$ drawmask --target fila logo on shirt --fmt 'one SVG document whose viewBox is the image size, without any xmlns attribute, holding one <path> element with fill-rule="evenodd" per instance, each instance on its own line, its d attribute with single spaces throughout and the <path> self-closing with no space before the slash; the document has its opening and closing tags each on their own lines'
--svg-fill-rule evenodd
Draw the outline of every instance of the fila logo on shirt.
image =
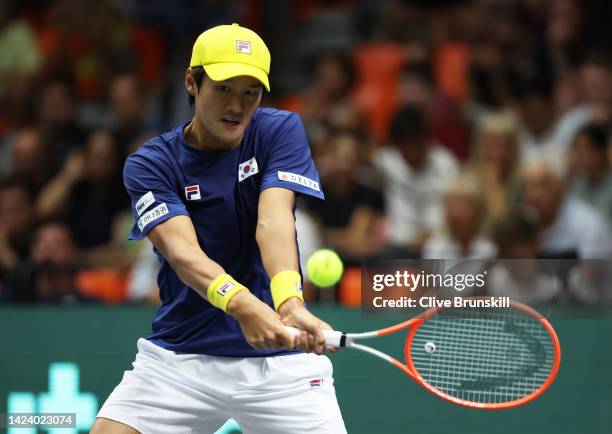
<svg viewBox="0 0 612 434">
<path fill-rule="evenodd" d="M 238 53 L 247 54 L 251 55 L 251 42 L 247 41 L 240 40 L 236 40 L 236 50 Z"/>
<path fill-rule="evenodd" d="M 259 173 L 258 165 L 254 156 L 252 158 L 240 164 L 238 169 L 238 173 L 239 183 L 251 176 Z"/>
<path fill-rule="evenodd" d="M 199 185 L 195 184 L 195 185 L 186 186 L 185 189 L 185 195 L 186 199 L 191 201 L 194 200 L 200 200 L 201 198 L 200 189 Z"/>
</svg>

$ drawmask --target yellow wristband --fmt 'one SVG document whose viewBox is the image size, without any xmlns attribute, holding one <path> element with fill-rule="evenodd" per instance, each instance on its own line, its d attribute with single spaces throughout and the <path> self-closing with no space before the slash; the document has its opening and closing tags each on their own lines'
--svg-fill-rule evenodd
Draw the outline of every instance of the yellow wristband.
<svg viewBox="0 0 612 434">
<path fill-rule="evenodd" d="M 288 270 L 277 273 L 271 280 L 270 285 L 274 305 L 276 311 L 288 298 L 296 297 L 303 301 L 302 287 L 301 282 L 301 275 L 297 272 L 292 270 Z"/>
<path fill-rule="evenodd" d="M 239 283 L 228 274 L 221 274 L 211 282 L 207 290 L 207 298 L 210 303 L 226 312 L 227 310 L 227 306 L 232 297 L 240 291 L 249 289 Z"/>
</svg>

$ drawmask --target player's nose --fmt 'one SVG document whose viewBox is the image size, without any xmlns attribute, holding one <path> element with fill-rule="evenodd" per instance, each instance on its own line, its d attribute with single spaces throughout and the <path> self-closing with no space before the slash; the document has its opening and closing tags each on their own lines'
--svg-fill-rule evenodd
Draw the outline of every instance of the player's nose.
<svg viewBox="0 0 612 434">
<path fill-rule="evenodd" d="M 237 96 L 233 97 L 231 97 L 227 100 L 225 109 L 228 114 L 237 116 L 241 116 L 241 115 L 243 111 L 243 106 L 241 98 Z"/>
</svg>

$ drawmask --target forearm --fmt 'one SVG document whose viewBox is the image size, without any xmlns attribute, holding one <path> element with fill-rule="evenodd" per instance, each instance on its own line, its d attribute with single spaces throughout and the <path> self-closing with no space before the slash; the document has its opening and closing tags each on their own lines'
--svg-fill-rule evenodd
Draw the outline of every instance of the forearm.
<svg viewBox="0 0 612 434">
<path fill-rule="evenodd" d="M 204 298 L 210 301 L 214 304 L 213 300 L 209 300 L 209 295 L 208 291 L 212 283 L 217 277 L 225 275 L 225 270 L 216 262 L 206 256 L 200 249 L 195 248 L 183 252 L 172 257 L 169 261 L 172 267 L 177 273 L 180 279 Z M 262 304 L 259 300 L 248 291 L 243 290 L 238 292 L 229 299 L 227 306 L 223 308 L 228 313 L 239 319 L 250 315 L 253 310 L 253 304 Z"/>
<path fill-rule="evenodd" d="M 298 257 L 296 239 L 295 220 L 291 210 L 279 209 L 259 219 L 256 232 L 256 238 L 261 254 L 264 267 L 269 276 L 272 277 L 280 272 L 289 270 L 298 271 Z"/>
<path fill-rule="evenodd" d="M 265 270 L 271 279 L 270 286 L 275 309 L 282 315 L 296 307 L 303 306 L 301 288 L 301 278 L 299 274 L 298 255 L 296 239 L 295 219 L 293 214 L 291 198 L 285 197 L 285 202 L 280 204 L 270 201 L 268 195 L 265 202 L 260 204 L 260 211 L 256 234 L 257 241 L 261 254 Z"/>
<path fill-rule="evenodd" d="M 207 299 L 207 290 L 214 279 L 226 271 L 218 263 L 207 257 L 201 249 L 197 248 L 191 248 L 189 249 L 182 249 L 182 251 L 169 251 L 164 255 L 181 280 L 183 282 L 200 294 L 203 297 Z"/>
<path fill-rule="evenodd" d="M 298 273 L 298 258 L 295 225 L 295 220 L 291 208 L 287 207 L 275 208 L 272 212 L 268 209 L 263 219 L 261 213 L 257 229 L 257 240 L 265 268 L 271 279 L 270 285 L 275 308 L 285 325 L 292 326 L 304 331 L 295 341 L 296 347 L 305 352 L 314 352 L 321 355 L 324 351 L 325 338 L 322 332 L 323 329 L 332 329 L 329 325 L 318 319 L 305 309 L 301 289 L 301 279 Z"/>
<path fill-rule="evenodd" d="M 157 225 L 147 235 L 153 244 L 169 263 L 182 282 L 186 284 L 215 306 L 231 314 L 230 304 L 234 304 L 234 298 L 241 299 L 248 304 L 258 301 L 248 290 L 245 286 L 226 273 L 222 266 L 207 256 L 200 246 L 190 217 L 179 215 Z"/>
</svg>

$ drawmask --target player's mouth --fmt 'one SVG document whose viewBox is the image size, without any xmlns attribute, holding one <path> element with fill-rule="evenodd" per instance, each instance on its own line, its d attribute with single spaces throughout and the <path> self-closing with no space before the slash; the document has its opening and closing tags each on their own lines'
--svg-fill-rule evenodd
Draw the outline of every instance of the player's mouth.
<svg viewBox="0 0 612 434">
<path fill-rule="evenodd" d="M 235 129 L 240 125 L 240 121 L 235 119 L 227 118 L 222 118 L 221 121 L 224 125 L 226 129 L 234 130 Z"/>
</svg>

